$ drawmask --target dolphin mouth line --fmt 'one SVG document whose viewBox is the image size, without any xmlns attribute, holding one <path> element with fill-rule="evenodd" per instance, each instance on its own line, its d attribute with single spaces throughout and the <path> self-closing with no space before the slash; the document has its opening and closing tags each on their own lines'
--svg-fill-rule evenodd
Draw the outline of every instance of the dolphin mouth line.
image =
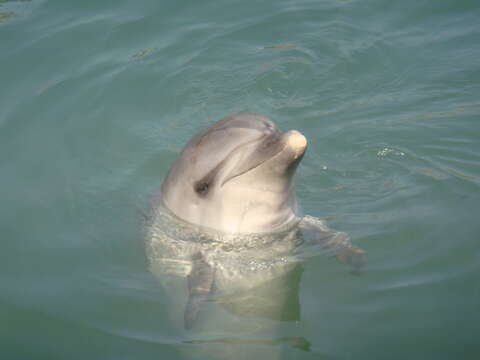
<svg viewBox="0 0 480 360">
<path fill-rule="evenodd" d="M 275 159 L 288 148 L 293 146 L 290 137 L 283 136 L 289 132 L 268 133 L 256 139 L 248 141 L 235 147 L 227 156 L 201 179 L 197 183 L 208 188 L 225 166 L 228 161 L 245 147 L 252 145 L 259 144 L 255 149 L 251 150 L 247 157 L 247 161 L 237 160 L 237 164 L 233 167 L 221 182 L 219 186 L 221 188 L 230 181 L 253 170 L 266 163 Z M 298 150 L 292 148 L 294 153 L 290 162 L 298 161 L 303 156 L 304 150 L 299 154 Z M 252 160 L 249 166 L 248 159 Z M 272 139 L 267 139 L 272 136 Z"/>
<path fill-rule="evenodd" d="M 232 176 L 228 176 L 225 180 L 223 180 L 220 186 L 221 187 L 222 187 L 228 182 L 234 179 L 239 176 L 243 175 L 251 171 L 252 171 L 265 163 L 274 159 L 288 147 L 288 142 L 285 141 L 282 147 L 277 151 L 270 157 L 263 160 L 254 166 L 251 167 L 247 169 Z M 234 151 L 248 144 L 250 144 L 260 140 L 255 140 L 244 144 L 236 148 Z"/>
<path fill-rule="evenodd" d="M 256 165 L 244 171 L 234 175 L 226 178 L 221 184 L 220 187 L 222 187 L 228 182 L 234 179 L 239 176 L 243 175 L 257 168 L 266 162 L 267 162 L 274 158 L 280 153 L 282 152 L 285 147 L 276 152 L 272 157 L 271 157 L 262 161 Z"/>
</svg>

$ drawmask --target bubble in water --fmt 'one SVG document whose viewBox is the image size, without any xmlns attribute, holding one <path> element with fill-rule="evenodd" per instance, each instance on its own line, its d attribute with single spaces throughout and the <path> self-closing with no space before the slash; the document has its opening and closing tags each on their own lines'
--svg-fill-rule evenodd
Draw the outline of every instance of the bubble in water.
<svg viewBox="0 0 480 360">
<path fill-rule="evenodd" d="M 391 148 L 386 147 L 381 150 L 377 152 L 377 156 L 382 157 L 384 157 L 388 155 L 405 156 L 405 153 Z"/>
</svg>

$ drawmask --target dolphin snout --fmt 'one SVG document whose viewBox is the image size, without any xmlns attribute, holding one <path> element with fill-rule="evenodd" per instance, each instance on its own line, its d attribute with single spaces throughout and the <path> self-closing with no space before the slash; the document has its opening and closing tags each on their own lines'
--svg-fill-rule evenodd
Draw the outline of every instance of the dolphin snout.
<svg viewBox="0 0 480 360">
<path fill-rule="evenodd" d="M 286 145 L 292 150 L 293 150 L 295 154 L 295 158 L 303 154 L 304 153 L 307 146 L 307 140 L 305 136 L 299 132 L 295 130 L 290 130 L 290 131 L 285 132 L 284 137 L 286 141 Z"/>
</svg>

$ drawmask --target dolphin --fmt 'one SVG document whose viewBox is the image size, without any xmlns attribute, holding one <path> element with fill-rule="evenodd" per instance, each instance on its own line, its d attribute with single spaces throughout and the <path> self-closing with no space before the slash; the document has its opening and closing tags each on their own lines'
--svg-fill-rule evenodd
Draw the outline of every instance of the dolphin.
<svg viewBox="0 0 480 360">
<path fill-rule="evenodd" d="M 298 285 L 294 293 L 281 290 L 287 281 L 277 281 L 302 271 L 298 270 L 299 248 L 319 245 L 332 251 L 340 262 L 359 267 L 366 263 L 366 252 L 351 243 L 347 234 L 330 229 L 320 219 L 300 215 L 295 195 L 294 180 L 295 172 L 307 149 L 307 138 L 297 130 L 281 131 L 267 116 L 247 113 L 231 116 L 219 121 L 196 135 L 187 143 L 172 166 L 161 187 L 160 194 L 154 202 L 147 240 L 147 253 L 153 273 L 174 274 L 187 279 L 188 298 L 184 313 L 184 328 L 192 328 L 204 303 L 217 292 L 217 302 L 222 302 L 233 313 L 260 316 L 289 321 L 298 320 Z M 278 284 L 274 301 L 264 299 L 272 292 L 273 284 Z M 253 288 L 256 295 L 264 293 L 262 301 L 246 295 Z M 291 314 L 285 314 L 285 304 L 290 301 Z M 270 283 L 266 292 L 258 291 Z M 299 275 L 294 277 L 299 283 Z"/>
</svg>

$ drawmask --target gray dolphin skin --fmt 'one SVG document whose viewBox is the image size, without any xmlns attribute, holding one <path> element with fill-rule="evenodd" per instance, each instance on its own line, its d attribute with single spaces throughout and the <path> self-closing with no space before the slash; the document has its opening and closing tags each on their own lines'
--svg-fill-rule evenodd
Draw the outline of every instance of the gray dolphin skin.
<svg viewBox="0 0 480 360">
<path fill-rule="evenodd" d="M 231 233 L 271 232 L 291 221 L 295 218 L 295 198 L 292 183 L 294 172 L 304 153 L 307 145 L 305 137 L 297 131 L 280 132 L 268 117 L 252 114 L 240 114 L 220 121 L 210 128 L 194 137 L 186 146 L 175 163 L 162 186 L 161 192 L 165 206 L 180 218 L 195 224 Z"/>
<path fill-rule="evenodd" d="M 174 303 L 183 303 L 183 325 L 185 329 L 197 328 L 199 319 L 204 311 L 203 324 L 217 329 L 228 328 L 228 317 L 266 319 L 282 321 L 298 321 L 300 315 L 298 296 L 302 259 L 319 249 L 334 254 L 340 262 L 359 267 L 366 263 L 366 253 L 351 243 L 347 234 L 330 229 L 319 219 L 298 214 L 294 185 L 294 175 L 307 147 L 307 140 L 300 132 L 293 130 L 281 132 L 268 117 L 255 114 L 238 114 L 219 121 L 193 137 L 184 148 L 171 168 L 161 187 L 160 196 L 153 202 L 152 215 L 147 230 L 146 250 L 152 271 L 166 287 L 175 282 L 177 293 L 185 295 L 186 303 L 177 298 Z M 307 342 L 287 339 L 289 343 L 302 344 Z M 224 309 L 222 314 L 214 308 L 215 303 Z"/>
</svg>

